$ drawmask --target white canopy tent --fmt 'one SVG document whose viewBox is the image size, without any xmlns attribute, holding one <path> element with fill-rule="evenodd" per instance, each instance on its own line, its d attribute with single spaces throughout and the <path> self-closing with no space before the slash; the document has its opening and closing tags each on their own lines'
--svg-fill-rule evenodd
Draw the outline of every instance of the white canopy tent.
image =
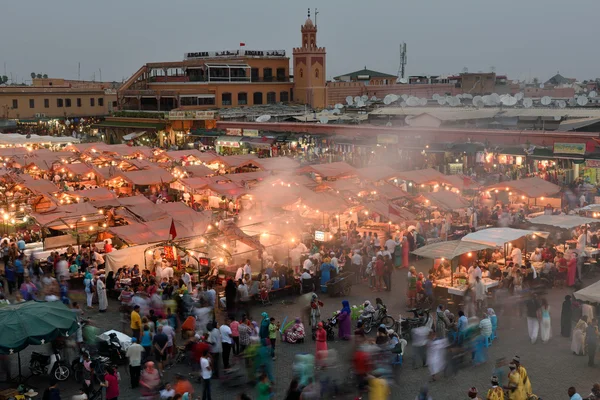
<svg viewBox="0 0 600 400">
<path fill-rule="evenodd" d="M 587 224 L 596 223 L 600 222 L 600 220 L 592 218 L 583 217 L 576 215 L 568 215 L 563 214 L 559 215 L 541 215 L 530 219 L 529 222 L 533 224 L 539 224 L 553 226 L 566 229 L 570 229 L 579 226 Z"/>
<path fill-rule="evenodd" d="M 488 228 L 490 229 L 485 229 L 475 232 L 470 233 L 462 238 L 462 241 L 477 243 L 495 247 L 500 247 L 509 242 L 519 239 L 528 235 L 533 234 L 546 238 L 550 235 L 548 232 L 529 230 L 525 230 L 509 228 Z"/>
<path fill-rule="evenodd" d="M 452 241 L 440 242 L 424 246 L 414 251 L 413 254 L 426 258 L 436 259 L 443 258 L 450 260 L 463 254 L 474 251 L 478 251 L 495 247 L 490 245 L 471 242 L 466 242 L 458 240 L 454 240 Z"/>
<path fill-rule="evenodd" d="M 596 303 L 600 303 L 600 281 L 598 281 L 589 286 L 578 291 L 574 293 L 575 298 L 582 301 L 587 301 Z"/>
<path fill-rule="evenodd" d="M 14 144 L 22 146 L 32 144 L 61 144 L 80 143 L 80 139 L 75 138 L 70 136 L 59 137 L 51 136 L 40 136 L 36 134 L 25 135 L 17 133 L 7 133 L 0 136 L 0 145 L 12 145 Z"/>
</svg>

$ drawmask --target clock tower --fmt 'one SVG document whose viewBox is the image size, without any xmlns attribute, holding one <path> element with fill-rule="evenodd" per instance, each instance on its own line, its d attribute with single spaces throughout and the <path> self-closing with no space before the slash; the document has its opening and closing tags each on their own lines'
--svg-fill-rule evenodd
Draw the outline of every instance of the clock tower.
<svg viewBox="0 0 600 400">
<path fill-rule="evenodd" d="M 294 101 L 308 105 L 314 108 L 324 108 L 327 102 L 326 85 L 326 49 L 323 47 L 317 47 L 317 27 L 310 18 L 310 10 L 309 8 L 307 21 L 301 27 L 302 47 L 293 49 L 294 87 Z"/>
</svg>

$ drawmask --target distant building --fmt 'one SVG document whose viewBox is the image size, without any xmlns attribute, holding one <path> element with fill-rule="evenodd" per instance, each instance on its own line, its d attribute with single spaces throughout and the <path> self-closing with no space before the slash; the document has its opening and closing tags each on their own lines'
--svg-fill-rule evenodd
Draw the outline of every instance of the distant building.
<svg viewBox="0 0 600 400">
<path fill-rule="evenodd" d="M 545 82 L 545 84 L 557 86 L 566 85 L 572 84 L 576 82 L 576 78 L 566 78 L 559 73 L 558 73 L 552 77 Z"/>
<path fill-rule="evenodd" d="M 109 115 L 117 104 L 116 84 L 105 82 L 76 81 L 52 78 L 34 78 L 31 86 L 6 86 L 0 87 L 0 119 L 37 120 L 52 118 L 83 117 L 97 117 Z"/>
<path fill-rule="evenodd" d="M 293 49 L 294 81 L 294 90 L 295 94 L 294 101 L 308 105 L 314 108 L 324 108 L 327 104 L 326 71 L 326 48 L 317 46 L 317 27 L 312 21 L 309 16 L 302 27 L 301 25 L 302 47 Z"/>
<path fill-rule="evenodd" d="M 396 84 L 397 76 L 389 74 L 375 71 L 368 69 L 365 65 L 364 69 L 341 75 L 333 78 L 336 82 L 360 82 L 366 85 L 389 85 Z"/>
</svg>

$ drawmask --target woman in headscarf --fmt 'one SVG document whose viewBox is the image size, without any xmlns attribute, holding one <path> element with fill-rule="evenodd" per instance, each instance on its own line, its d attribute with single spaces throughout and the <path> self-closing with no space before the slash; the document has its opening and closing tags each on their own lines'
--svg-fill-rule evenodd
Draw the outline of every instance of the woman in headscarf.
<svg viewBox="0 0 600 400">
<path fill-rule="evenodd" d="M 351 311 L 348 300 L 341 301 L 343 306 L 339 313 L 337 317 L 338 325 L 338 337 L 344 340 L 349 340 L 351 337 Z"/>
<path fill-rule="evenodd" d="M 283 336 L 283 340 L 289 343 L 294 344 L 300 341 L 303 341 L 305 337 L 305 333 L 304 326 L 302 322 L 299 318 L 296 318 L 295 322 L 289 329 L 285 331 Z"/>
<path fill-rule="evenodd" d="M 564 337 L 570 337 L 571 333 L 572 325 L 572 309 L 571 296 L 567 295 L 562 305 L 561 320 L 561 335 Z"/>
<path fill-rule="evenodd" d="M 396 237 L 395 240 L 396 246 L 395 246 L 393 255 L 394 259 L 394 265 L 397 269 L 398 268 L 402 266 L 403 258 L 403 253 L 402 244 L 399 237 Z"/>
<path fill-rule="evenodd" d="M 487 315 L 492 325 L 492 334 L 494 338 L 496 334 L 497 325 L 498 323 L 498 319 L 493 308 L 488 308 L 487 311 Z"/>
<path fill-rule="evenodd" d="M 583 355 L 586 353 L 584 352 L 585 346 L 584 347 L 585 340 L 585 335 L 587 327 L 587 316 L 582 316 L 578 322 L 573 332 L 571 347 L 571 349 L 575 355 Z"/>
<path fill-rule="evenodd" d="M 232 279 L 228 279 L 226 284 L 225 291 L 226 309 L 228 313 L 231 313 L 235 311 L 235 302 L 237 293 L 237 289 L 235 284 Z"/>
<path fill-rule="evenodd" d="M 84 286 L 86 295 L 87 303 L 87 307 L 88 309 L 92 308 L 92 304 L 94 291 L 94 287 L 93 278 L 92 274 L 88 271 L 85 273 L 84 280 Z"/>
<path fill-rule="evenodd" d="M 263 340 L 268 341 L 269 337 L 269 330 L 270 320 L 268 315 L 266 312 L 262 312 L 264 313 L 261 313 L 262 319 L 263 318 L 260 325 L 259 334 L 260 339 Z"/>
<path fill-rule="evenodd" d="M 320 280 L 321 290 L 322 294 L 327 292 L 327 288 L 326 284 L 330 279 L 330 274 L 332 269 L 334 269 L 333 265 L 330 263 L 330 259 L 331 258 L 328 257 L 324 258 L 323 262 L 320 267 L 320 271 L 321 275 Z"/>
<path fill-rule="evenodd" d="M 106 312 L 108 305 L 107 295 L 106 290 L 105 280 L 104 276 L 101 276 L 97 281 L 96 285 L 99 307 L 99 312 L 104 313 L 102 312 Z"/>
</svg>

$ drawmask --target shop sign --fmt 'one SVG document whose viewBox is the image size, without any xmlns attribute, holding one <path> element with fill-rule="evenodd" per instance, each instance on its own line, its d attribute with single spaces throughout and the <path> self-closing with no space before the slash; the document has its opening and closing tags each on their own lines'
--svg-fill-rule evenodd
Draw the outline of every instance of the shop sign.
<svg viewBox="0 0 600 400">
<path fill-rule="evenodd" d="M 258 137 L 259 135 L 259 131 L 255 129 L 244 129 L 243 132 L 243 136 L 250 137 Z"/>
<path fill-rule="evenodd" d="M 585 155 L 586 147 L 585 143 L 554 143 L 554 154 L 566 154 Z"/>
<path fill-rule="evenodd" d="M 585 161 L 586 167 L 593 168 L 600 168 L 600 160 L 589 160 L 589 159 Z"/>
<path fill-rule="evenodd" d="M 321 231 L 315 231 L 315 240 L 318 241 L 324 242 L 325 240 L 325 232 Z"/>
<path fill-rule="evenodd" d="M 387 134 L 378 134 L 377 137 L 377 143 L 380 144 L 398 144 L 398 137 L 397 135 Z"/>
<path fill-rule="evenodd" d="M 199 111 L 189 110 L 187 111 L 170 111 L 168 114 L 168 119 L 171 120 L 215 120 L 215 111 Z"/>
<path fill-rule="evenodd" d="M 242 136 L 242 129 L 238 128 L 227 128 L 226 131 L 226 135 L 229 136 Z"/>
<path fill-rule="evenodd" d="M 216 143 L 217 146 L 226 147 L 233 147 L 238 148 L 240 147 L 240 143 L 236 141 L 230 141 L 222 140 L 218 140 Z"/>
</svg>

